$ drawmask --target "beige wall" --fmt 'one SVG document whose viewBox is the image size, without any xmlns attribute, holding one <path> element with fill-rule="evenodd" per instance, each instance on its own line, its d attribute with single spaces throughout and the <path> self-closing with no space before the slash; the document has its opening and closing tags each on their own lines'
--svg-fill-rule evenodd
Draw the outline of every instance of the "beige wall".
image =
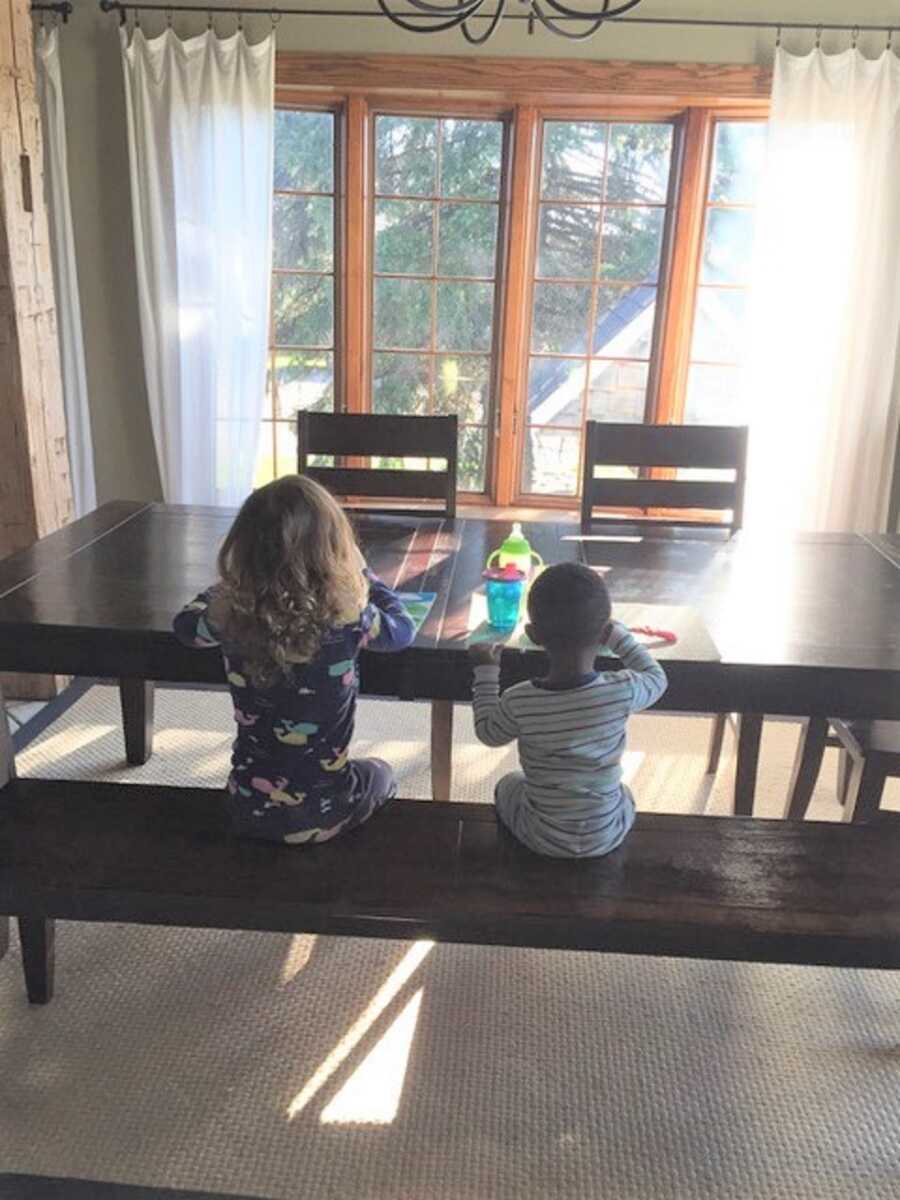
<svg viewBox="0 0 900 1200">
<path fill-rule="evenodd" d="M 116 498 L 157 498 L 159 486 L 146 401 L 135 288 L 123 90 L 116 17 L 100 14 L 95 0 L 75 0 L 77 11 L 61 36 L 72 198 L 99 496 L 101 501 Z M 771 57 L 774 36 L 767 32 L 611 26 L 586 43 L 569 43 L 540 30 L 530 39 L 522 26 L 502 28 L 482 53 L 669 61 L 767 62 Z M 427 37 L 406 34 L 379 20 L 334 20 L 285 17 L 278 26 L 278 47 L 289 50 L 450 54 L 475 53 L 456 32 Z M 810 21 L 846 20 L 848 11 L 861 23 L 900 22 L 897 0 L 743 0 L 727 3 L 717 0 L 643 0 L 640 15 L 709 17 Z M 182 34 L 202 32 L 207 18 L 189 15 L 175 21 Z M 812 34 L 784 34 L 784 45 L 799 52 L 812 46 Z M 244 24 L 251 38 L 269 28 L 268 16 L 248 18 Z M 882 51 L 885 34 L 863 37 L 860 45 L 870 55 Z M 161 16 L 144 14 L 143 25 L 148 35 L 163 27 Z M 845 48 L 848 35 L 825 35 L 825 49 Z M 219 17 L 220 32 L 232 32 L 235 18 Z M 375 7 L 375 0 L 350 0 L 349 7 Z M 267 4 L 252 0 L 265 13 Z"/>
</svg>

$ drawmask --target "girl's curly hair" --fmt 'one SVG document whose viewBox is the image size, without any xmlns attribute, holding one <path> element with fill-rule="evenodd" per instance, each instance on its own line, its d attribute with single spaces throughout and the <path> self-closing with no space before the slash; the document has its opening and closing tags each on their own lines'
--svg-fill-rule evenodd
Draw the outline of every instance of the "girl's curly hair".
<svg viewBox="0 0 900 1200">
<path fill-rule="evenodd" d="M 291 664 L 310 661 L 317 654 L 327 629 L 357 621 L 368 599 L 368 584 L 362 572 L 364 563 L 349 521 L 335 499 L 323 487 L 303 475 L 282 477 L 252 493 L 244 502 L 217 556 L 220 579 L 217 622 L 225 640 L 239 648 L 249 677 L 258 686 L 270 686 L 289 671 Z"/>
</svg>

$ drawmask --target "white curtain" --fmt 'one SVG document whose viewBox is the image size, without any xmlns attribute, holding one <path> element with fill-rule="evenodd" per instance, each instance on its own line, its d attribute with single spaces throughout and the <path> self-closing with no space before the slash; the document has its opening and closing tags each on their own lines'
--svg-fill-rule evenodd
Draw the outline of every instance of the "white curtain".
<svg viewBox="0 0 900 1200">
<path fill-rule="evenodd" d="M 45 188 L 55 281 L 57 318 L 70 472 L 76 517 L 83 515 L 97 507 L 92 438 L 83 346 L 81 314 L 68 180 L 65 116 L 57 30 L 40 28 L 36 44 L 36 81 L 42 116 Z"/>
<path fill-rule="evenodd" d="M 222 40 L 212 31 L 182 42 L 171 29 L 148 41 L 138 27 L 129 41 L 122 29 L 138 289 L 147 389 L 164 496 L 168 502 L 235 505 L 251 488 L 264 400 L 269 300 L 274 108 L 274 35 L 250 46 L 241 32 Z"/>
<path fill-rule="evenodd" d="M 764 532 L 803 530 L 875 530 L 883 527 L 898 419 L 897 399 L 893 385 L 900 324 L 900 59 L 888 51 L 871 61 L 854 49 L 830 57 L 817 50 L 802 58 L 777 51 L 764 193 L 758 215 L 755 278 L 751 295 L 746 407 L 751 425 L 746 525 Z"/>
</svg>

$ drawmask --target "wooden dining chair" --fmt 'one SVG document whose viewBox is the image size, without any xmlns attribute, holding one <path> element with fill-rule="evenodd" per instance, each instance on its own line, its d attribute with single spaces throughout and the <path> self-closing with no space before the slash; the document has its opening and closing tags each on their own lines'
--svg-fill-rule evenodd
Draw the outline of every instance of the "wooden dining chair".
<svg viewBox="0 0 900 1200">
<path fill-rule="evenodd" d="M 581 519 L 583 529 L 598 524 L 633 522 L 655 527 L 674 526 L 724 527 L 733 533 L 742 527 L 748 432 L 745 426 L 658 425 L 588 421 L 586 427 L 582 486 Z M 652 477 L 650 471 L 661 468 L 733 473 L 729 479 L 703 479 Z M 617 474 L 597 477 L 597 468 L 613 469 Z M 646 510 L 665 510 L 666 516 L 647 514 Z M 684 509 L 685 516 L 668 514 Z M 604 515 L 597 517 L 597 508 L 605 509 Z M 721 514 L 727 512 L 731 515 L 724 522 Z"/>
<path fill-rule="evenodd" d="M 400 416 L 376 414 L 299 412 L 297 420 L 298 450 L 298 473 L 309 475 L 340 498 L 363 501 L 352 506 L 359 511 L 382 512 L 404 515 L 441 515 L 452 518 L 456 511 L 458 426 L 457 416 Z M 373 458 L 443 459 L 443 469 L 424 470 L 362 466 L 352 460 Z M 331 456 L 336 460 L 333 466 L 314 465 L 311 460 L 316 456 Z M 416 500 L 416 504 L 377 504 L 387 500 L 394 502 Z"/>
<path fill-rule="evenodd" d="M 826 747 L 839 749 L 837 793 L 848 821 L 869 822 L 878 814 L 886 781 L 890 777 L 900 777 L 900 723 L 871 721 L 849 722 L 836 719 L 812 718 L 805 721 L 794 764 L 785 815 L 788 819 L 801 820 L 807 816 Z"/>
<path fill-rule="evenodd" d="M 637 523 L 653 527 L 672 526 L 725 528 L 731 536 L 742 526 L 745 487 L 748 434 L 747 426 L 657 425 L 588 421 L 586 427 L 582 488 L 581 523 L 584 532 L 603 524 Z M 715 775 L 719 766 L 729 714 L 715 714 L 707 759 L 707 775 Z M 690 470 L 731 474 L 731 478 L 695 479 L 652 477 L 651 470 L 660 468 Z M 616 474 L 597 477 L 597 468 L 615 470 Z M 647 510 L 664 510 L 666 515 L 644 515 Z M 669 516 L 669 512 L 685 510 L 685 516 Z M 638 516 L 620 511 L 637 509 Z M 603 516 L 595 515 L 598 508 L 606 510 Z"/>
</svg>

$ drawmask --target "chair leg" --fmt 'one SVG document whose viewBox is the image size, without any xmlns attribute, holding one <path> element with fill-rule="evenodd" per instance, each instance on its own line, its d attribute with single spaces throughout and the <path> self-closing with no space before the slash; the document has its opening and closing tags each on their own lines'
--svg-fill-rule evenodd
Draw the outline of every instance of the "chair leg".
<svg viewBox="0 0 900 1200">
<path fill-rule="evenodd" d="M 888 772 L 885 760 L 886 756 L 876 751 L 871 751 L 854 763 L 849 786 L 848 802 L 844 811 L 844 820 L 855 823 L 867 823 L 873 820 L 878 812 Z"/>
<path fill-rule="evenodd" d="M 18 923 L 27 994 L 30 1004 L 46 1004 L 52 999 L 54 984 L 55 942 L 55 923 L 53 919 L 18 917 Z"/>
<path fill-rule="evenodd" d="M 786 817 L 791 820 L 802 820 L 806 817 L 823 761 L 829 722 L 824 718 L 810 718 L 805 722 L 797 749 L 788 794 Z"/>
<path fill-rule="evenodd" d="M 709 746 L 706 774 L 714 776 L 718 771 L 723 747 L 724 737 L 728 721 L 728 714 L 722 713 L 714 716 Z"/>
<path fill-rule="evenodd" d="M 448 801 L 450 797 L 452 778 L 453 708 L 453 701 L 438 700 L 431 703 L 431 757 L 432 795 L 435 800 Z"/>
<path fill-rule="evenodd" d="M 736 816 L 752 816 L 764 715 L 743 713 L 738 715 L 738 740 L 734 800 L 734 811 Z"/>
<path fill-rule="evenodd" d="M 846 749 L 840 748 L 839 753 L 837 771 L 837 793 L 840 804 L 845 807 L 848 800 L 853 764 L 852 757 Z"/>
</svg>

